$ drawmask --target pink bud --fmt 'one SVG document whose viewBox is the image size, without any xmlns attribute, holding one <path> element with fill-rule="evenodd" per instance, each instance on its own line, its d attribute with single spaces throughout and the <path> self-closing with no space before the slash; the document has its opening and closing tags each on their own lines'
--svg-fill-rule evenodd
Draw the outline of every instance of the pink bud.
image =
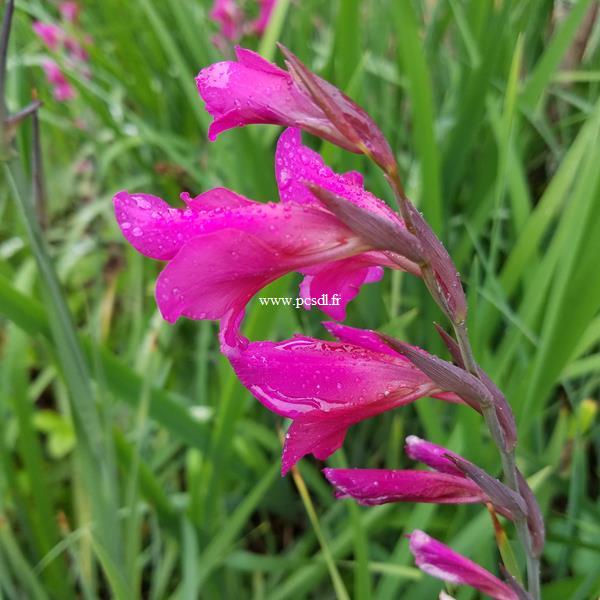
<svg viewBox="0 0 600 600">
<path fill-rule="evenodd" d="M 424 531 L 416 530 L 409 536 L 410 542 L 409 547 L 415 558 L 415 562 L 420 569 L 432 576 L 450 583 L 470 586 L 478 590 L 496 600 L 519 600 L 518 595 L 506 584 L 479 565 L 459 554 L 440 542 L 429 536 Z"/>
</svg>

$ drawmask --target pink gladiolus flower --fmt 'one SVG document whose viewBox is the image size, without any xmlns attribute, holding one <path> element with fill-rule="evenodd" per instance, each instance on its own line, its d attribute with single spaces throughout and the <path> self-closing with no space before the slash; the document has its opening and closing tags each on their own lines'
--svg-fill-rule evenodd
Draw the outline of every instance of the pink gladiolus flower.
<svg viewBox="0 0 600 600">
<path fill-rule="evenodd" d="M 336 489 L 336 497 L 352 497 L 362 504 L 373 505 L 395 502 L 416 502 L 450 504 L 475 503 L 492 503 L 498 512 L 509 519 L 513 519 L 511 497 L 505 498 L 503 486 L 491 478 L 491 487 L 473 481 L 453 462 L 453 458 L 469 466 L 472 464 L 448 450 L 412 435 L 406 438 L 405 450 L 410 457 L 434 468 L 437 472 L 408 470 L 356 469 L 325 469 L 324 474 Z"/>
<path fill-rule="evenodd" d="M 262 35 L 267 27 L 277 0 L 259 0 L 260 10 L 258 18 L 251 24 L 251 28 L 257 35 L 262 36 Z"/>
<path fill-rule="evenodd" d="M 344 318 L 346 305 L 363 283 L 381 278 L 381 266 L 406 269 L 418 274 L 415 264 L 399 256 L 373 250 L 320 204 L 303 185 L 302 181 L 318 183 L 335 191 L 350 202 L 381 214 L 403 226 L 398 217 L 382 202 L 363 189 L 360 176 L 355 173 L 339 175 L 326 167 L 318 154 L 302 145 L 299 130 L 288 130 L 281 136 L 276 153 L 277 176 L 282 202 L 265 204 L 252 201 L 221 187 L 191 199 L 188 194 L 182 196 L 188 205 L 185 210 L 172 208 L 160 199 L 150 195 L 121 192 L 114 199 L 117 220 L 125 237 L 139 251 L 149 257 L 170 262 L 157 280 L 156 298 L 163 317 L 173 323 L 180 315 L 195 319 L 220 319 L 230 314 L 229 322 L 238 322 L 237 317 L 253 295 L 270 282 L 291 271 L 298 271 L 307 275 L 301 287 L 302 296 L 313 296 L 326 292 L 342 294 L 340 306 L 326 306 L 328 314 L 337 319 Z"/>
<path fill-rule="evenodd" d="M 59 11 L 63 19 L 68 22 L 74 23 L 78 20 L 79 12 L 79 6 L 77 2 L 73 1 L 67 1 L 59 3 Z"/>
<path fill-rule="evenodd" d="M 436 578 L 455 584 L 470 586 L 489 596 L 495 600 L 519 600 L 516 592 L 481 566 L 454 551 L 447 546 L 429 536 L 424 531 L 416 530 L 409 537 L 409 547 L 415 558 L 417 566 L 426 573 Z"/>
<path fill-rule="evenodd" d="M 300 75 L 300 62 L 288 53 L 288 67 L 292 59 L 295 63 L 288 72 L 265 60 L 255 52 L 239 47 L 235 49 L 238 61 L 228 61 L 216 63 L 200 71 L 196 80 L 198 90 L 206 105 L 206 109 L 214 118 L 208 133 L 210 141 L 214 141 L 220 133 L 229 129 L 250 124 L 272 124 L 298 127 L 353 152 L 363 153 L 367 147 L 380 164 L 392 165 L 394 161 L 391 151 L 383 135 L 368 114 L 334 86 L 307 71 Z M 330 115 L 334 113 L 339 116 L 335 123 L 316 100 L 302 78 L 307 72 L 313 84 L 319 87 L 319 98 L 327 104 Z"/>
<path fill-rule="evenodd" d="M 222 48 L 226 45 L 226 41 L 238 41 L 244 34 L 251 34 L 262 36 L 269 22 L 276 0 L 259 0 L 259 15 L 254 21 L 247 21 L 247 16 L 241 7 L 238 0 L 215 0 L 209 15 L 212 20 L 219 24 L 220 28 L 220 33 L 212 40 L 218 48 Z"/>
<path fill-rule="evenodd" d="M 54 98 L 59 101 L 67 101 L 72 99 L 76 96 L 75 91 L 57 64 L 57 63 L 50 59 L 46 59 L 42 64 L 44 70 L 48 81 L 52 85 Z"/>
<path fill-rule="evenodd" d="M 238 4 L 238 0 L 216 0 L 209 14 L 210 18 L 220 25 L 221 35 L 228 40 L 235 41 L 239 39 L 242 34 L 242 27 L 244 19 L 244 13 Z"/>
<path fill-rule="evenodd" d="M 454 402 L 460 402 L 455 396 L 443 393 L 431 380 L 409 362 L 381 343 L 375 332 L 360 330 L 329 322 L 326 327 L 340 342 L 331 342 L 300 336 L 281 342 L 249 342 L 242 338 L 233 346 L 223 342 L 222 349 L 229 359 L 238 377 L 260 402 L 275 413 L 294 420 L 287 432 L 282 458 L 283 475 L 302 457 L 311 453 L 317 458 L 324 460 L 341 446 L 348 428 L 363 420 L 426 396 L 432 396 Z"/>
<path fill-rule="evenodd" d="M 324 469 L 323 471 L 328 480 L 336 489 L 336 498 L 354 498 L 362 505 L 376 505 L 394 502 L 412 502 L 446 504 L 483 503 L 488 499 L 476 484 L 465 478 L 447 474 L 413 470 L 353 469 Z"/>
<path fill-rule="evenodd" d="M 50 51 L 56 51 L 64 38 L 64 31 L 57 25 L 45 23 L 39 21 L 35 21 L 32 26 L 33 30 L 47 47 Z"/>
</svg>

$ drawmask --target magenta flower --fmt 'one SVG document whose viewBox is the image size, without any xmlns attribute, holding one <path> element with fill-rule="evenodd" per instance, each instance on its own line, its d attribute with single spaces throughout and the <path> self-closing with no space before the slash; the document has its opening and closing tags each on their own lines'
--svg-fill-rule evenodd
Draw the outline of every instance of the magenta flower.
<svg viewBox="0 0 600 600">
<path fill-rule="evenodd" d="M 265 60 L 255 52 L 237 46 L 236 51 L 238 61 L 228 61 L 216 63 L 200 71 L 196 80 L 198 90 L 206 105 L 206 109 L 214 118 L 208 133 L 210 141 L 214 141 L 220 133 L 229 129 L 250 124 L 271 124 L 298 127 L 353 152 L 362 153 L 367 149 L 381 164 L 392 165 L 394 161 L 389 145 L 372 119 L 357 105 L 333 85 L 309 72 L 291 53 L 287 52 L 289 73 Z"/>
<path fill-rule="evenodd" d="M 67 101 L 73 99 L 75 96 L 75 91 L 56 62 L 50 59 L 45 59 L 42 64 L 47 79 L 53 89 L 53 94 L 57 101 Z"/>
<path fill-rule="evenodd" d="M 165 319 L 174 323 L 180 315 L 195 319 L 221 319 L 229 314 L 229 323 L 236 322 L 250 298 L 270 282 L 291 271 L 301 272 L 307 275 L 301 286 L 302 297 L 317 297 L 326 292 L 341 294 L 340 306 L 323 307 L 335 319 L 344 319 L 346 305 L 358 292 L 360 285 L 381 278 L 382 266 L 402 268 L 418 274 L 418 267 L 404 257 L 372 250 L 367 243 L 351 231 L 310 194 L 303 183 L 316 183 L 334 191 L 349 202 L 381 215 L 403 228 L 403 223 L 383 202 L 364 190 L 360 176 L 355 173 L 339 175 L 326 167 L 318 154 L 302 145 L 299 130 L 287 130 L 280 138 L 276 153 L 277 176 L 282 202 L 265 204 L 252 201 L 223 188 L 211 190 L 193 199 L 183 194 L 187 209 L 174 209 L 155 196 L 121 192 L 114 197 L 116 217 L 124 236 L 141 253 L 152 258 L 170 261 L 157 280 L 156 293 L 157 303 Z"/>
<path fill-rule="evenodd" d="M 74 1 L 67 1 L 59 3 L 59 11 L 63 19 L 68 22 L 74 23 L 78 20 L 79 14 L 80 9 L 78 3 Z"/>
<path fill-rule="evenodd" d="M 212 8 L 209 14 L 210 18 L 219 25 L 220 33 L 214 37 L 213 41 L 218 48 L 222 48 L 226 46 L 227 41 L 233 42 L 237 41 L 247 34 L 262 36 L 269 22 L 276 0 L 258 0 L 259 10 L 259 14 L 257 18 L 251 21 L 247 20 L 247 15 L 240 5 L 239 0 L 215 0 Z"/>
<path fill-rule="evenodd" d="M 489 476 L 469 478 L 469 475 L 479 475 L 479 469 L 461 457 L 440 446 L 431 443 L 414 436 L 409 436 L 406 440 L 405 450 L 410 457 L 434 468 L 437 472 L 411 470 L 358 469 L 324 469 L 325 476 L 336 489 L 337 498 L 352 497 L 362 504 L 375 505 L 393 502 L 415 502 L 449 504 L 480 503 L 492 503 L 499 513 L 510 519 L 514 518 L 514 513 L 523 507 L 514 504 L 514 499 L 511 494 L 501 483 Z"/>
<path fill-rule="evenodd" d="M 46 46 L 49 50 L 54 51 L 58 49 L 64 38 L 64 31 L 58 25 L 40 22 L 41 21 L 35 21 L 32 25 L 33 30 Z"/>
<path fill-rule="evenodd" d="M 482 567 L 454 551 L 452 549 L 419 530 L 415 530 L 409 537 L 409 547 L 415 558 L 417 566 L 426 573 L 434 577 L 454 584 L 470 586 L 489 596 L 495 600 L 519 600 L 517 593 L 506 584 Z"/>
<path fill-rule="evenodd" d="M 251 23 L 251 28 L 257 36 L 262 36 L 267 27 L 277 0 L 259 0 L 259 17 Z"/>
<path fill-rule="evenodd" d="M 427 471 L 370 469 L 333 469 L 327 468 L 322 471 L 329 481 L 336 489 L 336 498 L 353 498 L 363 505 L 377 505 L 394 502 L 413 502 L 447 504 L 483 503 L 488 501 L 487 497 L 474 483 L 462 476 Z"/>
<path fill-rule="evenodd" d="M 238 3 L 238 0 L 215 0 L 214 4 L 209 14 L 210 18 L 219 24 L 221 34 L 225 39 L 233 41 L 240 39 L 242 33 L 244 18 L 244 14 Z"/>
<path fill-rule="evenodd" d="M 341 446 L 348 428 L 361 421 L 391 409 L 408 404 L 422 397 L 431 396 L 455 402 L 461 402 L 456 396 L 444 393 L 426 376 L 408 361 L 381 342 L 375 332 L 361 330 L 329 322 L 325 327 L 341 341 L 332 342 L 301 336 L 280 342 L 249 342 L 243 338 L 234 346 L 224 343 L 222 347 L 240 380 L 262 404 L 275 413 L 293 420 L 286 435 L 282 458 L 282 474 L 286 473 L 299 459 L 310 453 L 323 461 Z"/>
</svg>

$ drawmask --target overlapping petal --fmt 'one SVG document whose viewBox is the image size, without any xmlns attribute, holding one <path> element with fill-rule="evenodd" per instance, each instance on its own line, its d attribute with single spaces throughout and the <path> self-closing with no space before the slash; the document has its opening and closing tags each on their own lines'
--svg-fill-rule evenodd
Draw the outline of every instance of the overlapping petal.
<svg viewBox="0 0 600 600">
<path fill-rule="evenodd" d="M 421 531 L 416 529 L 409 537 L 409 547 L 414 556 L 417 566 L 426 573 L 432 576 L 454 584 L 470 586 L 478 590 L 496 600 L 518 600 L 517 594 L 510 587 L 484 568 Z"/>
<path fill-rule="evenodd" d="M 437 396 L 441 391 L 420 371 L 401 356 L 346 342 L 332 342 L 300 336 L 281 342 L 251 342 L 228 348 L 226 353 L 239 379 L 267 408 L 280 415 L 294 420 L 287 433 L 282 460 L 282 469 L 284 473 L 304 455 L 311 453 L 317 458 L 324 459 L 340 447 L 348 428 L 354 424 L 388 410 L 407 404 L 425 396 Z"/>
<path fill-rule="evenodd" d="M 187 194 L 181 195 L 187 206 L 183 209 L 174 208 L 159 198 L 148 194 L 121 192 L 114 197 L 115 215 L 125 238 L 143 255 L 170 262 L 158 279 L 156 292 L 158 305 L 165 319 L 174 322 L 180 316 L 198 319 L 220 319 L 230 312 L 239 314 L 252 296 L 273 280 L 291 271 L 301 272 L 306 276 L 299 291 L 303 298 L 318 298 L 323 294 L 338 295 L 340 304 L 321 307 L 334 319 L 344 319 L 347 303 L 355 297 L 361 285 L 381 279 L 384 266 L 399 268 L 404 265 L 415 273 L 416 265 L 401 257 L 371 250 L 366 242 L 348 228 L 301 185 L 302 177 L 328 185 L 346 200 L 401 223 L 398 217 L 381 201 L 365 190 L 357 175 L 337 175 L 324 164 L 320 156 L 302 145 L 299 130 L 288 130 L 282 135 L 276 160 L 283 202 L 266 204 L 253 201 L 224 188 L 216 188 L 192 198 Z M 294 190 L 288 190 L 282 181 L 284 169 Z"/>
<path fill-rule="evenodd" d="M 437 472 L 409 470 L 353 469 L 324 469 L 325 475 L 336 488 L 338 497 L 351 497 L 363 504 L 381 504 L 390 502 L 463 503 L 491 503 L 500 514 L 512 520 L 518 515 L 523 515 L 525 510 L 523 503 L 514 492 L 468 461 L 444 448 L 420 439 L 415 436 L 409 436 L 406 441 L 406 450 L 410 457 L 423 462 L 434 468 Z"/>
<path fill-rule="evenodd" d="M 120 192 L 114 199 L 117 220 L 124 235 L 138 251 L 153 258 L 170 261 L 157 281 L 156 296 L 159 307 L 165 319 L 173 323 L 180 316 L 197 319 L 220 319 L 231 310 L 240 311 L 255 293 L 272 281 L 286 273 L 320 264 L 338 261 L 362 252 L 361 241 L 330 213 L 320 207 L 278 203 L 266 204 L 250 201 L 221 187 L 188 201 L 187 209 L 174 209 L 155 196 Z"/>
<path fill-rule="evenodd" d="M 357 172 L 338 174 L 328 167 L 318 153 L 302 144 L 301 131 L 297 128 L 288 128 L 280 135 L 275 155 L 276 175 L 281 202 L 300 203 L 310 205 L 320 204 L 319 200 L 308 190 L 307 184 L 317 185 L 333 193 L 347 201 L 397 224 L 404 229 L 404 222 L 383 201 L 364 189 L 362 176 Z M 301 297 L 306 298 L 318 298 L 324 293 L 331 295 L 337 293 L 341 295 L 342 301 L 338 306 L 322 307 L 325 313 L 338 320 L 345 320 L 345 307 L 358 293 L 362 284 L 378 281 L 383 275 L 382 266 L 397 268 L 401 265 L 406 270 L 419 276 L 420 271 L 416 264 L 405 258 L 394 254 L 393 259 L 383 252 L 372 251 L 337 263 L 320 266 L 303 272 L 307 275 L 301 286 Z"/>
<path fill-rule="evenodd" d="M 209 129 L 209 139 L 214 141 L 219 134 L 229 129 L 250 124 L 271 124 L 300 127 L 311 133 L 318 135 L 352 151 L 359 151 L 341 135 L 324 113 L 315 103 L 306 92 L 297 86 L 288 72 L 265 60 L 255 52 L 237 46 L 236 51 L 237 61 L 226 61 L 215 63 L 201 70 L 196 80 L 198 90 L 205 103 L 207 111 L 213 116 L 214 120 Z"/>
<path fill-rule="evenodd" d="M 303 92 L 294 85 L 288 72 L 267 61 L 255 52 L 240 47 L 236 48 L 237 61 L 226 61 L 213 64 L 201 70 L 196 79 L 196 84 L 208 111 L 214 118 L 208 131 L 208 138 L 214 141 L 219 134 L 234 127 L 241 127 L 252 124 L 267 124 L 300 126 L 310 131 L 323 133 L 339 142 L 344 142 L 320 108 Z"/>
</svg>

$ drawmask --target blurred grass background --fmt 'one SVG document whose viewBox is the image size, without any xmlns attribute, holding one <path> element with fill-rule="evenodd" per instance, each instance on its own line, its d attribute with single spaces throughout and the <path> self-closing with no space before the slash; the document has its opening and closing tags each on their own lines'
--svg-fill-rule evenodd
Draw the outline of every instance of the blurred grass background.
<svg viewBox="0 0 600 600">
<path fill-rule="evenodd" d="M 40 115 L 48 200 L 33 207 L 25 178 L 31 173 L 31 123 L 21 126 L 17 135 L 20 156 L 10 158 L 0 184 L 0 598 L 248 598 L 278 600 L 302 598 L 434 598 L 441 584 L 415 570 L 403 534 L 419 526 L 493 570 L 498 562 L 491 524 L 483 508 L 394 505 L 367 509 L 335 500 L 314 459 L 303 459 L 298 470 L 309 491 L 299 494 L 292 477 L 278 477 L 282 424 L 243 389 L 218 351 L 215 323 L 183 321 L 172 327 L 161 321 L 152 295 L 160 265 L 137 255 L 117 231 L 110 199 L 120 188 L 156 194 L 177 205 L 181 190 L 195 194 L 221 184 L 260 201 L 277 198 L 272 163 L 276 128 L 255 127 L 227 132 L 211 145 L 205 136 L 209 120 L 193 83 L 198 69 L 223 57 L 210 43 L 217 27 L 206 17 L 211 3 L 198 0 L 109 0 L 82 3 L 81 29 L 92 36 L 89 81 L 63 63 L 79 97 L 62 105 L 53 99 L 40 67 L 46 52 L 31 30 L 32 20 L 57 21 L 56 7 L 47 0 L 18 0 L 9 57 L 8 100 L 13 112 L 29 102 L 34 88 L 44 102 Z M 447 244 L 462 273 L 471 306 L 470 327 L 477 358 L 506 393 L 516 413 L 520 429 L 519 463 L 536 491 L 547 520 L 548 542 L 543 563 L 544 599 L 596 599 L 600 593 L 599 431 L 596 405 L 600 380 L 600 34 L 596 1 L 425 0 L 283 0 L 264 38 L 243 40 L 272 60 L 279 39 L 315 70 L 345 90 L 374 116 L 397 152 L 409 193 Z M 496 474 L 500 463 L 478 416 L 465 409 L 425 400 L 354 427 L 330 465 L 408 467 L 401 448 L 405 434 L 420 434 L 460 452 Z M 348 324 L 379 329 L 442 353 L 432 322 L 442 318 L 417 281 L 398 273 L 387 273 L 382 283 L 367 286 L 350 307 Z M 245 332 L 252 339 L 282 339 L 297 331 L 323 337 L 319 313 L 251 306 Z M 370 190 L 390 201 L 384 180 L 361 158 L 311 139 L 336 170 L 361 169 Z M 298 278 L 290 275 L 261 295 L 295 295 Z M 456 598 L 477 597 L 465 588 Z"/>
</svg>

